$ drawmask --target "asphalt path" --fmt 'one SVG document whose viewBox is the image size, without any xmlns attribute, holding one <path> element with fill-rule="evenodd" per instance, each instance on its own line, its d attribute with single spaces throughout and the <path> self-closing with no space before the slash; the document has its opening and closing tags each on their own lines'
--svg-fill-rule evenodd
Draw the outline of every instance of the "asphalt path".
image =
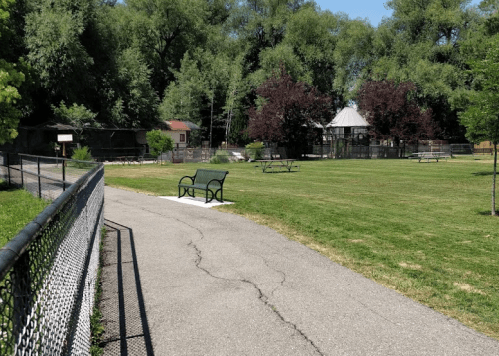
<svg viewBox="0 0 499 356">
<path fill-rule="evenodd" d="M 145 308 L 155 355 L 287 355 L 499 355 L 499 342 L 468 328 L 456 321 L 432 310 L 339 265 L 307 247 L 286 238 L 273 230 L 239 216 L 118 189 L 105 187 L 105 218 L 132 229 Z"/>
</svg>

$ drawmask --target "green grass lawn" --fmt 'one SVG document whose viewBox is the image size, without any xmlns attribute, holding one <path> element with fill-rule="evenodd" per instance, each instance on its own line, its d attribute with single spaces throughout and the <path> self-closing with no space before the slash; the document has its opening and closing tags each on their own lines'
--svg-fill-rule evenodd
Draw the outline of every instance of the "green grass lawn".
<svg viewBox="0 0 499 356">
<path fill-rule="evenodd" d="M 217 209 L 242 215 L 273 228 L 287 236 L 315 249 L 337 262 L 486 334 L 499 339 L 499 218 L 490 216 L 490 205 L 492 162 L 489 156 L 457 158 L 439 162 L 422 163 L 412 160 L 329 160 L 300 162 L 301 172 L 266 174 L 254 169 L 254 163 L 238 163 L 218 165 L 196 164 L 164 165 L 106 166 L 105 179 L 107 185 L 125 188 L 156 195 L 177 195 L 177 182 L 182 176 L 194 174 L 196 168 L 205 167 L 230 170 L 224 188 L 224 198 L 237 204 L 222 206 Z"/>
<path fill-rule="evenodd" d="M 28 192 L 24 190 L 14 189 L 9 189 L 5 183 L 0 182 L 0 247 L 4 245 L 26 226 L 26 224 L 35 218 L 50 202 L 34 197 Z"/>
</svg>

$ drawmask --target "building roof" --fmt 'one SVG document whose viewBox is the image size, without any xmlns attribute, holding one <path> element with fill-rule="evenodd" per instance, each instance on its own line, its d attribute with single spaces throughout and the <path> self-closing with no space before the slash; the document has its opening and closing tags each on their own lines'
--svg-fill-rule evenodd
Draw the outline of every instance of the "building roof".
<svg viewBox="0 0 499 356">
<path fill-rule="evenodd" d="M 354 108 L 348 107 L 344 107 L 336 116 L 326 127 L 328 128 L 335 127 L 366 127 L 370 125 Z"/>
<path fill-rule="evenodd" d="M 190 131 L 191 129 L 184 123 L 180 121 L 166 121 L 170 131 Z"/>
<path fill-rule="evenodd" d="M 182 121 L 182 123 L 186 125 L 186 126 L 192 130 L 197 130 L 202 129 L 199 126 L 189 121 Z"/>
</svg>

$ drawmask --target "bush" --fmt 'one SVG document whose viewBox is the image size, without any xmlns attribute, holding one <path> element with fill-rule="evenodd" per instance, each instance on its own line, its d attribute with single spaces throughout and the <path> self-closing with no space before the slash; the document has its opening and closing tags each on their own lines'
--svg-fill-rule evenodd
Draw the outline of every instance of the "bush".
<svg viewBox="0 0 499 356">
<path fill-rule="evenodd" d="M 152 155 L 157 156 L 161 159 L 162 154 L 173 150 L 174 146 L 174 140 L 169 134 L 165 133 L 160 130 L 153 130 L 146 133 L 146 138 Z"/>
<path fill-rule="evenodd" d="M 81 161 L 93 161 L 93 159 L 89 150 L 87 146 L 83 146 L 83 147 L 75 149 L 72 156 L 71 155 L 71 159 Z M 80 162 L 72 162 L 72 165 L 76 167 L 77 168 L 89 168 L 93 166 L 91 165 Z"/>
<path fill-rule="evenodd" d="M 264 145 L 262 142 L 254 142 L 245 146 L 245 147 L 249 152 L 251 159 L 256 160 L 263 159 Z"/>
<path fill-rule="evenodd" d="M 229 153 L 225 150 L 217 150 L 214 156 L 210 159 L 210 163 L 216 164 L 225 163 L 229 163 Z"/>
</svg>

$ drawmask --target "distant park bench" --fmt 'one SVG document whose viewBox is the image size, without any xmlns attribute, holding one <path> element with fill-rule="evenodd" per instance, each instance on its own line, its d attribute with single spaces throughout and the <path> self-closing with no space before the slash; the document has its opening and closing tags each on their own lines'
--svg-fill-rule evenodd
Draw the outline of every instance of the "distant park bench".
<svg viewBox="0 0 499 356">
<path fill-rule="evenodd" d="M 474 148 L 473 150 L 473 154 L 488 154 L 492 155 L 493 153 L 493 148 Z"/>
<path fill-rule="evenodd" d="M 409 159 L 418 159 L 418 162 L 422 162 L 420 161 L 425 160 L 429 163 L 430 160 L 436 160 L 436 163 L 437 162 L 442 159 L 446 159 L 450 157 L 450 155 L 445 152 L 421 152 L 417 153 L 414 153 L 413 156 L 409 157 Z"/>
<path fill-rule="evenodd" d="M 227 171 L 219 170 L 197 169 L 195 176 L 185 176 L 180 179 L 178 186 L 179 192 L 178 197 L 180 198 L 186 195 L 193 197 L 195 197 L 195 190 L 205 190 L 206 204 L 214 199 L 223 203 L 223 186 L 226 176 L 229 172 Z M 185 178 L 186 181 L 190 180 L 190 183 L 182 183 Z M 216 196 L 220 193 L 220 199 Z"/>
</svg>

